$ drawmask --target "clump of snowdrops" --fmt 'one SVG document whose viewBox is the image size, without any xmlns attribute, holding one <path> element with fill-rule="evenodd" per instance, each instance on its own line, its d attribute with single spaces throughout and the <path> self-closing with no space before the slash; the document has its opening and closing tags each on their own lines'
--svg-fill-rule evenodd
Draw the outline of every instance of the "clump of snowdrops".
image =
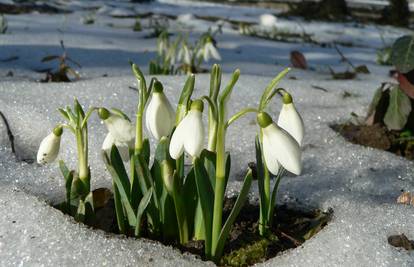
<svg viewBox="0 0 414 267">
<path fill-rule="evenodd" d="M 90 192 L 90 173 L 87 158 L 87 121 L 91 114 L 96 111 L 108 130 L 102 149 L 103 158 L 107 168 L 112 177 L 116 216 L 119 232 L 127 235 L 140 237 L 143 233 L 156 239 L 185 244 L 191 240 L 203 240 L 205 245 L 205 257 L 216 262 L 221 258 L 226 240 L 233 224 L 247 198 L 252 182 L 252 170 L 248 168 L 238 197 L 228 217 L 223 219 L 223 205 L 231 167 L 231 155 L 226 149 L 226 134 L 229 127 L 239 119 L 249 113 L 257 114 L 258 134 L 256 141 L 257 168 L 260 197 L 260 231 L 262 235 L 267 236 L 273 215 L 276 193 L 281 178 L 286 171 L 296 174 L 301 172 L 301 151 L 300 146 L 304 133 L 302 120 L 293 103 L 292 96 L 285 90 L 276 86 L 289 70 L 287 69 L 276 76 L 265 89 L 258 108 L 247 107 L 229 117 L 227 106 L 240 75 L 240 70 L 234 71 L 228 83 L 222 87 L 222 72 L 220 66 L 214 65 L 211 70 L 209 94 L 198 98 L 192 98 L 195 81 L 195 74 L 189 75 L 182 90 L 177 106 L 173 107 L 164 92 L 164 88 L 161 82 L 154 78 L 148 83 L 138 67 L 132 63 L 132 70 L 138 82 L 138 98 L 135 125 L 121 110 L 91 107 L 85 116 L 80 106 L 76 100 L 73 113 L 69 107 L 60 112 L 70 123 L 57 125 L 51 134 L 42 141 L 39 150 L 38 163 L 51 163 L 57 156 L 63 128 L 68 128 L 75 134 L 78 145 L 79 169 L 75 171 L 62 170 L 68 185 L 72 176 L 72 185 L 77 178 L 82 184 L 82 193 L 75 204 L 71 197 L 71 187 L 67 185 L 68 203 L 78 205 L 78 214 L 86 203 L 92 203 L 90 210 L 93 212 L 93 196 Z M 272 115 L 266 112 L 274 96 L 281 95 L 283 104 L 277 124 L 273 121 Z M 151 160 L 150 142 L 143 132 L 144 123 L 157 144 Z M 192 159 L 189 167 L 184 168 L 184 156 L 185 152 Z M 208 113 L 207 130 L 202 118 L 203 112 Z M 276 177 L 274 188 L 270 191 L 270 179 Z M 209 142 L 205 147 L 205 136 Z"/>
<path fill-rule="evenodd" d="M 157 58 L 149 63 L 149 71 L 151 75 L 162 74 L 167 75 L 185 73 L 190 74 L 204 71 L 200 67 L 203 62 L 208 62 L 212 59 L 220 61 L 221 57 L 217 49 L 216 44 L 215 35 L 220 31 L 220 27 L 214 31 L 209 30 L 200 36 L 198 40 L 193 45 L 189 40 L 188 36 L 179 35 L 175 40 L 171 40 L 168 31 L 164 31 L 158 36 L 157 43 Z"/>
</svg>

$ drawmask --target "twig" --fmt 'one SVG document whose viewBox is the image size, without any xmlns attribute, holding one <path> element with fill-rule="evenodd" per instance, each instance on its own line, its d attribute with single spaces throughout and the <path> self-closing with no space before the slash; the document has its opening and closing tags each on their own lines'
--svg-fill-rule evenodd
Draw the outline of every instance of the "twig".
<svg viewBox="0 0 414 267">
<path fill-rule="evenodd" d="M 129 89 L 136 91 L 138 91 L 138 89 L 137 88 L 132 86 L 128 86 Z"/>
<path fill-rule="evenodd" d="M 17 154 L 15 153 L 14 136 L 10 128 L 8 121 L 3 113 L 0 110 L 0 115 L 5 125 L 11 148 L 13 154 Z"/>
<path fill-rule="evenodd" d="M 318 90 L 320 90 L 324 92 L 328 92 L 328 90 L 322 87 L 314 85 L 311 85 L 312 88 Z"/>
<path fill-rule="evenodd" d="M 284 237 L 288 239 L 293 242 L 296 246 L 299 246 L 303 244 L 303 242 L 301 242 L 289 235 L 281 231 L 280 230 L 280 234 Z"/>
<path fill-rule="evenodd" d="M 356 68 L 355 67 L 349 59 L 344 56 L 344 55 L 339 49 L 335 43 L 334 46 L 334 47 L 339 55 L 340 55 L 342 61 L 347 63 L 355 70 Z"/>
</svg>

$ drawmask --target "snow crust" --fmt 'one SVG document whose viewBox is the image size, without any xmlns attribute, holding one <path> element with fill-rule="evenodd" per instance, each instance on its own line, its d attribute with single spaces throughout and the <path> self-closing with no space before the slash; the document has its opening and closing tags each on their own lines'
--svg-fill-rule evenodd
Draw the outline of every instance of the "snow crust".
<svg viewBox="0 0 414 267">
<path fill-rule="evenodd" d="M 67 1 L 59 3 L 77 12 L 67 15 L 44 15 L 36 14 L 8 16 L 10 33 L 2 36 L 1 59 L 17 55 L 20 59 L 9 62 L 0 62 L 0 109 L 7 118 L 15 138 L 16 155 L 12 155 L 4 123 L 0 120 L 0 256 L 0 266 L 196 266 L 213 265 L 186 254 L 182 255 L 178 250 L 147 240 L 110 235 L 81 225 L 50 206 L 64 199 L 64 182 L 56 164 L 41 166 L 29 162 L 34 159 L 40 142 L 61 119 L 55 108 L 70 105 L 76 96 L 84 107 L 95 106 L 118 107 L 133 119 L 137 102 L 136 82 L 130 71 L 128 59 L 136 61 L 145 72 L 148 61 L 155 57 L 155 39 L 145 38 L 151 31 L 131 32 L 135 18 L 115 19 L 106 14 L 126 14 L 151 12 L 182 16 L 179 22 L 170 19 L 171 32 L 191 29 L 190 38 L 195 38 L 202 32 L 217 23 L 202 20 L 196 16 L 213 14 L 224 19 L 228 18 L 259 23 L 260 16 L 271 11 L 257 8 L 231 8 L 216 4 L 158 3 L 135 5 L 125 1 Z M 281 43 L 243 36 L 226 24 L 223 35 L 217 35 L 218 47 L 223 57 L 224 83 L 230 79 L 229 73 L 238 67 L 243 71 L 229 104 L 229 115 L 247 106 L 256 107 L 262 91 L 273 76 L 289 64 L 289 51 L 298 50 L 304 53 L 312 70 L 306 71 L 292 70 L 279 85 L 291 91 L 298 110 L 303 116 L 306 128 L 303 150 L 303 175 L 282 180 L 277 202 L 296 206 L 334 210 L 334 218 L 320 233 L 300 247 L 257 266 L 414 266 L 414 253 L 389 246 L 387 239 L 388 235 L 405 233 L 409 239 L 414 239 L 414 207 L 396 204 L 396 198 L 404 191 L 414 191 L 414 172 L 413 163 L 389 153 L 348 143 L 328 126 L 333 123 L 346 121 L 352 112 L 363 116 L 375 90 L 383 81 L 387 81 L 388 67 L 378 66 L 375 62 L 376 48 L 381 47 L 380 34 L 376 27 L 368 25 L 361 28 L 346 24 L 309 22 L 303 25 L 305 29 L 322 39 L 343 38 L 363 47 L 341 47 L 342 52 L 356 65 L 365 63 L 372 73 L 350 81 L 331 81 L 326 66 L 345 68 L 335 50 L 308 44 Z M 227 139 L 228 149 L 232 154 L 232 172 L 228 195 L 237 193 L 249 162 L 254 160 L 254 138 L 258 128 L 253 115 L 240 120 L 229 128 Z M 44 76 L 32 70 L 46 67 L 40 60 L 44 55 L 60 53 L 59 39 L 64 39 L 70 57 L 82 64 L 80 81 L 66 84 L 60 83 L 43 84 L 34 82 Z M 93 188 L 110 187 L 111 182 L 100 157 L 100 149 L 106 134 L 104 126 L 94 114 L 89 122 L 90 138 L 90 160 Z M 177 103 L 179 92 L 185 81 L 185 76 L 159 76 L 172 103 Z M 60 156 L 70 167 L 76 168 L 74 136 L 64 132 Z M 207 94 L 209 75 L 201 74 L 196 76 L 196 96 Z M 397 28 L 379 27 L 387 43 L 406 31 Z M 95 24 L 84 26 L 79 19 L 90 12 L 91 5 L 99 9 Z M 277 18 L 276 27 L 293 27 L 297 22 Z M 282 103 L 276 99 L 270 109 L 275 121 Z M 250 200 L 254 201 L 258 198 L 257 184 L 253 183 Z M 4 77 L 11 70 L 15 73 L 13 77 Z M 351 97 L 343 97 L 344 91 L 351 93 Z M 147 26 L 148 20 L 142 19 L 142 24 Z"/>
</svg>

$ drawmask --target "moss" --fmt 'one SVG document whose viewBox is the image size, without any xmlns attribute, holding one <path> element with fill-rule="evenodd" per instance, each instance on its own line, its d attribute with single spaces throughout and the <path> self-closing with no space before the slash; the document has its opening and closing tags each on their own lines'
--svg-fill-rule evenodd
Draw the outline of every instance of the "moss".
<svg viewBox="0 0 414 267">
<path fill-rule="evenodd" d="M 220 265 L 227 266 L 248 266 L 262 261 L 266 259 L 267 251 L 268 247 L 272 242 L 268 239 L 263 238 L 263 239 L 257 241 L 223 256 Z"/>
</svg>

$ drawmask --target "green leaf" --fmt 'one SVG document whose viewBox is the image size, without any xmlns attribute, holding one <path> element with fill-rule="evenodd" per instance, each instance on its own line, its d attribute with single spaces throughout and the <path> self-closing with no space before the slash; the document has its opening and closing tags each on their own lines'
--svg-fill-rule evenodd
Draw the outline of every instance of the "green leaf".
<svg viewBox="0 0 414 267">
<path fill-rule="evenodd" d="M 384 117 L 384 122 L 388 129 L 393 130 L 401 130 L 405 125 L 407 121 L 412 108 L 411 106 L 411 102 L 408 96 L 397 86 L 396 86 L 390 90 L 390 100 L 388 108 Z"/>
<path fill-rule="evenodd" d="M 369 106 L 367 114 L 367 117 L 370 117 L 375 111 L 379 103 L 383 93 L 384 87 L 385 86 L 381 86 L 381 87 L 377 89 Z"/>
<path fill-rule="evenodd" d="M 224 247 L 224 245 L 227 239 L 232 226 L 239 213 L 245 202 L 248 196 L 252 181 L 252 171 L 253 170 L 249 169 L 244 180 L 243 185 L 238 197 L 237 198 L 233 208 L 222 229 L 220 233 L 219 239 L 218 241 L 215 255 L 218 257 L 221 257 Z"/>
<path fill-rule="evenodd" d="M 195 179 L 195 173 L 194 168 L 195 167 L 191 168 L 185 179 L 182 191 L 181 191 L 183 196 L 184 195 L 186 199 L 185 204 L 184 202 L 187 220 L 189 229 L 189 232 L 192 233 L 193 231 L 196 208 L 198 200 L 197 187 Z"/>
<path fill-rule="evenodd" d="M 221 84 L 222 74 L 221 68 L 219 65 L 215 64 L 214 64 L 211 71 L 210 82 L 210 89 L 209 96 L 215 103 L 217 100 Z"/>
<path fill-rule="evenodd" d="M 133 73 L 136 78 L 139 82 L 140 90 L 143 90 L 146 94 L 147 89 L 146 82 L 145 78 L 142 72 L 137 65 L 133 63 L 131 66 L 132 68 Z"/>
<path fill-rule="evenodd" d="M 183 119 L 187 111 L 188 107 L 189 100 L 190 100 L 194 89 L 195 81 L 195 76 L 196 75 L 193 74 L 189 75 L 182 90 L 177 107 L 176 114 L 176 126 Z"/>
<path fill-rule="evenodd" d="M 68 120 L 69 122 L 70 120 L 68 113 L 63 109 L 61 108 L 58 108 L 58 110 L 64 118 Z"/>
<path fill-rule="evenodd" d="M 407 73 L 414 69 L 414 35 L 406 35 L 396 40 L 392 47 L 391 60 L 392 64 L 402 73 Z"/>
<path fill-rule="evenodd" d="M 261 220 L 260 220 L 262 223 L 267 221 L 266 212 L 268 210 L 267 205 L 265 194 L 264 183 L 264 175 L 265 167 L 263 161 L 262 154 L 262 150 L 260 141 L 259 136 L 256 136 L 255 142 L 256 156 L 256 169 L 257 175 L 258 185 L 260 204 L 260 212 Z"/>
<path fill-rule="evenodd" d="M 143 141 L 142 145 L 142 149 L 141 154 L 144 160 L 149 164 L 150 158 L 150 143 L 148 138 L 145 138 Z"/>
<path fill-rule="evenodd" d="M 118 228 L 121 234 L 126 234 L 126 222 L 127 218 L 125 217 L 124 210 L 122 204 L 121 197 L 117 186 L 115 182 L 113 181 L 114 200 L 116 215 L 117 222 Z"/>
<path fill-rule="evenodd" d="M 112 163 L 113 161 L 109 161 L 109 160 L 105 152 L 103 155 L 104 161 L 108 170 L 111 175 L 113 180 L 117 186 L 119 193 L 122 205 L 127 215 L 128 221 L 131 226 L 136 226 L 136 216 L 130 202 L 130 187 L 128 177 L 126 176 L 127 181 L 125 181 L 125 169 L 121 168 L 116 169 Z M 119 159 L 122 163 L 122 160 L 115 146 L 113 146 L 111 152 L 111 160 L 114 158 L 118 163 Z"/>
<path fill-rule="evenodd" d="M 277 176 L 276 179 L 272 193 L 269 205 L 268 204 L 268 209 L 267 216 L 269 225 L 269 227 L 271 223 L 273 218 L 276 199 L 277 194 L 280 182 L 285 172 L 285 170 L 281 167 Z"/>
<path fill-rule="evenodd" d="M 131 187 L 128 175 L 125 169 L 122 158 L 120 155 L 116 145 L 113 145 L 111 149 L 110 160 L 112 166 L 116 172 L 120 180 L 121 185 L 118 185 L 118 187 L 122 187 L 124 191 L 125 189 L 127 199 L 130 200 L 130 189 Z"/>
<path fill-rule="evenodd" d="M 241 70 L 237 69 L 233 72 L 230 82 L 227 85 L 224 90 L 221 94 L 219 98 L 220 106 L 222 106 L 223 108 L 224 104 L 228 101 L 228 99 L 230 96 L 234 87 L 238 80 L 240 75 L 240 71 Z"/>
<path fill-rule="evenodd" d="M 206 255 L 211 255 L 212 231 L 213 210 L 214 202 L 214 192 L 208 179 L 208 175 L 200 159 L 196 158 L 194 163 L 195 177 L 198 195 L 199 195 L 201 206 L 204 221 L 205 231 L 205 251 Z"/>
<path fill-rule="evenodd" d="M 153 192 L 153 188 L 152 188 L 146 192 L 140 202 L 139 206 L 138 206 L 136 222 L 135 229 L 135 236 L 139 237 L 140 236 L 141 228 L 141 223 L 143 215 L 147 207 L 150 202 Z"/>
<path fill-rule="evenodd" d="M 82 119 L 86 116 L 85 115 L 84 111 L 82 107 L 76 98 L 74 100 L 74 109 L 75 113 L 79 119 L 84 120 Z"/>
<path fill-rule="evenodd" d="M 209 178 L 210 182 L 212 188 L 215 188 L 216 170 L 216 153 L 204 149 L 201 153 L 200 157 L 204 163 L 204 166 Z"/>
</svg>

